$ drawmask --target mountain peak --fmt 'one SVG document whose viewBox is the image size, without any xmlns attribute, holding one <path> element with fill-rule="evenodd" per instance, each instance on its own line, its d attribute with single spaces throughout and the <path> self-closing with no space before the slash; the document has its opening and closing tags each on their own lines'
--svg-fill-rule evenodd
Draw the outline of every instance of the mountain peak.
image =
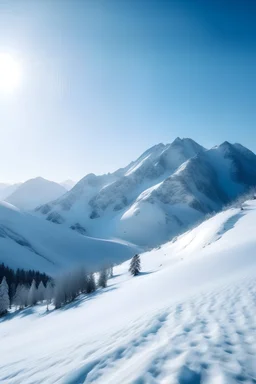
<svg viewBox="0 0 256 384">
<path fill-rule="evenodd" d="M 230 143 L 231 142 L 225 141 L 223 143 L 216 147 L 216 149 L 218 149 L 227 153 L 235 147 Z"/>
<path fill-rule="evenodd" d="M 220 143 L 220 147 L 225 147 L 223 148 L 228 147 L 232 147 L 232 144 L 230 142 L 226 141 L 224 141 L 221 145 Z"/>
<path fill-rule="evenodd" d="M 172 143 L 172 145 L 181 145 L 181 144 L 183 145 L 188 144 L 195 145 L 202 148 L 197 142 L 190 138 L 183 138 L 177 137 Z"/>
<path fill-rule="evenodd" d="M 175 137 L 177 138 L 173 141 L 173 145 L 174 143 L 178 143 L 183 142 L 181 141 L 184 140 L 179 137 Z"/>
<path fill-rule="evenodd" d="M 28 180 L 22 184 L 11 194 L 6 198 L 6 201 L 21 209 L 29 210 L 37 207 L 38 206 L 53 200 L 65 194 L 66 190 L 64 187 L 57 183 L 50 181 L 39 176 L 35 178 Z"/>
</svg>

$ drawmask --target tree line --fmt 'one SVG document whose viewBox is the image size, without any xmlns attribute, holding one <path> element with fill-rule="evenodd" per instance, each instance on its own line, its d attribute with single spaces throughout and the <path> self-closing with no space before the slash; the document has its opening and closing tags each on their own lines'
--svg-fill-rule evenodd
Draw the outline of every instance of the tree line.
<svg viewBox="0 0 256 384">
<path fill-rule="evenodd" d="M 53 279 L 48 276 L 37 271 L 13 270 L 3 264 L 0 267 L 0 316 L 5 315 L 12 306 L 17 310 L 21 310 L 29 306 L 33 306 L 39 303 L 45 303 L 47 306 L 47 311 L 50 304 L 54 304 L 55 310 L 75 300 L 80 294 L 91 294 L 99 288 L 106 288 L 108 279 L 113 277 L 113 265 L 107 268 L 103 268 L 100 272 L 96 273 L 92 272 L 88 273 L 84 267 L 80 267 L 71 271 L 62 274 Z M 140 255 L 135 255 L 130 262 L 129 272 L 135 277 L 141 272 Z"/>
<path fill-rule="evenodd" d="M 5 278 L 9 288 L 9 295 L 10 301 L 12 301 L 16 291 L 17 286 L 20 285 L 29 286 L 31 285 L 33 280 L 35 280 L 36 284 L 37 288 L 38 287 L 41 281 L 46 286 L 47 282 L 51 278 L 45 274 L 35 270 L 27 270 L 21 269 L 19 268 L 15 270 L 7 266 L 3 263 L 1 264 L 0 265 L 0 283 L 2 280 L 4 276 Z"/>
<path fill-rule="evenodd" d="M 1 264 L 0 295 L 0 316 L 5 315 L 12 306 L 17 310 L 23 309 L 29 306 L 33 306 L 39 303 L 46 303 L 47 307 L 52 303 L 56 309 L 68 303 L 72 302 L 75 298 L 81 294 L 90 294 L 96 291 L 97 288 L 105 288 L 107 285 L 107 280 L 113 276 L 113 267 L 104 268 L 98 273 L 87 273 L 84 267 L 78 268 L 70 272 L 61 274 L 54 279 L 50 279 L 46 274 L 42 274 L 37 271 L 29 271 L 19 270 L 15 271 Z M 21 275 L 23 278 L 16 278 Z M 2 275 L 6 272 L 6 276 Z"/>
</svg>

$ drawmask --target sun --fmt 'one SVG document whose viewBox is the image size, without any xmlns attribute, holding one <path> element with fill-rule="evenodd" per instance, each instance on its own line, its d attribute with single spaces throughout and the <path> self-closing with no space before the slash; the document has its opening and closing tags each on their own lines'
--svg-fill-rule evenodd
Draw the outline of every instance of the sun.
<svg viewBox="0 0 256 384">
<path fill-rule="evenodd" d="M 0 91 L 3 92 L 12 92 L 19 86 L 21 79 L 21 68 L 19 62 L 16 60 L 10 54 L 6 53 L 0 53 Z"/>
</svg>

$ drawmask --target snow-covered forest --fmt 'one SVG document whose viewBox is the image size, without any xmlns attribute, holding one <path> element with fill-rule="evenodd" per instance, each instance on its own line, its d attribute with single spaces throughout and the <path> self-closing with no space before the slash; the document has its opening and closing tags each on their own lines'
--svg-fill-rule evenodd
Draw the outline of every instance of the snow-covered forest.
<svg viewBox="0 0 256 384">
<path fill-rule="evenodd" d="M 0 316 L 7 315 L 9 311 L 21 310 L 27 307 L 35 306 L 38 303 L 47 305 L 47 312 L 49 307 L 52 303 L 56 309 L 75 300 L 80 294 L 90 294 L 94 292 L 99 288 L 106 288 L 108 279 L 113 277 L 113 266 L 108 267 L 101 270 L 96 274 L 92 272 L 87 273 L 85 268 L 82 266 L 66 273 L 59 274 L 55 279 L 50 278 L 44 274 L 38 273 L 40 272 L 19 270 L 15 271 L 7 267 L 2 264 L 1 269 L 1 274 L 5 273 L 8 277 L 10 283 L 9 286 L 5 274 L 0 285 Z"/>
</svg>

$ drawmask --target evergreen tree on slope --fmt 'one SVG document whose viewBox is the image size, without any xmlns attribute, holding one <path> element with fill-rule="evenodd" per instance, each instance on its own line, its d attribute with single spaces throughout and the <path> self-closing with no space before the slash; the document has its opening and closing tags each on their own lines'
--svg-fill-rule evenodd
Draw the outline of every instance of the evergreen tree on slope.
<svg viewBox="0 0 256 384">
<path fill-rule="evenodd" d="M 36 284 L 35 280 L 33 280 L 28 293 L 28 305 L 31 306 L 35 305 L 37 302 L 37 291 Z"/>
<path fill-rule="evenodd" d="M 45 287 L 42 281 L 40 281 L 38 288 L 38 301 L 42 302 L 45 298 Z"/>
<path fill-rule="evenodd" d="M 100 273 L 98 282 L 98 286 L 102 288 L 106 288 L 107 284 L 108 273 L 106 269 L 103 269 Z"/>
<path fill-rule="evenodd" d="M 140 272 L 141 268 L 140 259 L 140 257 L 137 253 L 132 259 L 130 263 L 129 271 L 133 276 L 137 276 Z"/>
<path fill-rule="evenodd" d="M 53 297 L 53 295 L 54 292 L 52 282 L 49 280 L 48 280 L 45 291 L 45 298 L 47 306 L 47 312 L 49 309 L 49 303 L 50 305 Z"/>
<path fill-rule="evenodd" d="M 87 289 L 87 293 L 89 294 L 95 291 L 96 290 L 96 286 L 94 273 L 90 273 L 88 278 Z"/>
<path fill-rule="evenodd" d="M 5 278 L 4 276 L 0 285 L 0 316 L 6 314 L 8 310 L 10 304 L 9 295 L 9 288 Z"/>
<path fill-rule="evenodd" d="M 15 294 L 13 299 L 13 303 L 16 307 L 16 309 L 22 309 L 28 305 L 28 295 L 29 291 L 27 287 L 22 284 L 18 284 L 17 288 L 16 289 Z"/>
</svg>

